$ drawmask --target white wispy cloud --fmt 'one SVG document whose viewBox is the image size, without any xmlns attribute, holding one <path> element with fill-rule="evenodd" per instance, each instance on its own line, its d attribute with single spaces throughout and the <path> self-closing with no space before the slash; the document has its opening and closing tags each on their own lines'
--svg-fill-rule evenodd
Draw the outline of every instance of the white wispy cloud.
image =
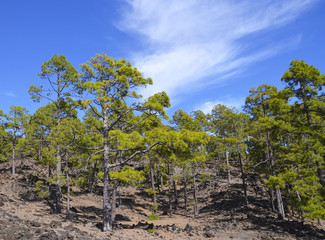
<svg viewBox="0 0 325 240">
<path fill-rule="evenodd" d="M 222 99 L 218 99 L 213 101 L 208 101 L 194 107 L 194 110 L 200 110 L 204 112 L 205 114 L 210 113 L 211 113 L 211 111 L 215 105 L 220 104 L 224 105 L 230 108 L 236 107 L 235 108 L 240 111 L 241 111 L 243 106 L 245 102 L 245 98 L 236 98 L 227 96 Z"/>
<path fill-rule="evenodd" d="M 174 0 L 127 0 L 128 6 L 123 13 L 121 21 L 117 24 L 120 30 L 140 37 L 146 47 L 144 51 L 133 54 L 133 64 L 147 77 L 151 77 L 154 81 L 154 85 L 147 88 L 141 93 L 146 97 L 160 91 L 165 91 L 171 96 L 176 96 L 182 92 L 195 90 L 211 84 L 217 84 L 227 77 L 239 72 L 248 65 L 258 60 L 264 59 L 273 55 L 291 43 L 299 41 L 300 35 L 271 44 L 268 39 L 264 39 L 262 35 L 263 31 L 269 31 L 282 26 L 292 21 L 316 1 L 308 0 L 265 0 L 261 1 L 249 0 L 244 1 L 232 0 L 207 0 L 203 1 L 197 0 L 178 1 Z M 246 37 L 253 37 L 254 41 L 247 41 Z"/>
<path fill-rule="evenodd" d="M 16 97 L 16 94 L 10 91 L 11 92 L 5 92 L 4 95 L 10 97 Z"/>
</svg>

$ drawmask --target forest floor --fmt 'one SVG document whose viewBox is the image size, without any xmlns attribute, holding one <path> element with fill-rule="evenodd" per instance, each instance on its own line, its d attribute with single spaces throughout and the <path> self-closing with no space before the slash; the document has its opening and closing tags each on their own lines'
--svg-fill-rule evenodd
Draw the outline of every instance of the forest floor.
<svg viewBox="0 0 325 240">
<path fill-rule="evenodd" d="M 280 221 L 276 214 L 270 210 L 269 204 L 266 193 L 266 189 L 255 179 L 249 180 L 249 209 L 245 208 L 244 199 L 239 178 L 234 178 L 232 184 L 228 184 L 225 179 L 217 180 L 217 178 L 209 184 L 201 184 L 199 191 L 199 218 L 193 219 L 192 209 L 184 210 L 183 197 L 180 197 L 179 207 L 171 217 L 166 214 L 168 207 L 167 198 L 159 197 L 158 201 L 160 205 L 159 214 L 159 220 L 150 221 L 146 218 L 150 213 L 152 199 L 140 188 L 123 188 L 122 205 L 117 209 L 116 222 L 113 232 L 105 233 L 101 231 L 102 197 L 99 190 L 92 194 L 75 189 L 71 201 L 71 221 L 65 221 L 65 213 L 55 215 L 45 200 L 37 196 L 35 185 L 39 175 L 40 167 L 29 163 L 17 168 L 17 175 L 12 178 L 10 166 L 6 164 L 0 164 L 0 239 L 8 240 L 21 239 L 74 239 L 78 240 L 103 239 L 124 240 L 131 239 L 135 240 L 158 239 L 219 239 L 223 240 L 230 239 L 276 239 L 280 240 L 297 239 L 325 239 L 325 228 L 310 222 L 306 222 L 290 217 Z M 152 233 L 147 229 L 155 229 Z M 179 197 L 183 194 L 180 190 Z"/>
</svg>

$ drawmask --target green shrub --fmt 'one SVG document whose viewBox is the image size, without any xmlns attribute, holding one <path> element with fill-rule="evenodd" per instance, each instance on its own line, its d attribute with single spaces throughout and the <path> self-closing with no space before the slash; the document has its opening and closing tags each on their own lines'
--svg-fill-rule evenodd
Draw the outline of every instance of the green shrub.
<svg viewBox="0 0 325 240">
<path fill-rule="evenodd" d="M 147 219 L 151 221 L 158 220 L 159 219 L 159 215 L 153 213 L 149 215 L 148 215 Z"/>
</svg>

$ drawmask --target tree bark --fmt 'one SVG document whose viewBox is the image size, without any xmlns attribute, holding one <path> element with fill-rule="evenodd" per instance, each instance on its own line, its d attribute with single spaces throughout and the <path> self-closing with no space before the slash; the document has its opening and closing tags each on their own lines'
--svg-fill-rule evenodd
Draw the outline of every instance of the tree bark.
<svg viewBox="0 0 325 240">
<path fill-rule="evenodd" d="M 163 175 L 161 172 L 160 175 L 161 187 L 161 191 L 164 191 L 164 186 Z"/>
<path fill-rule="evenodd" d="M 323 226 L 324 225 L 322 219 L 318 218 L 318 224 L 319 226 Z"/>
<path fill-rule="evenodd" d="M 122 191 L 122 187 L 120 183 L 119 188 L 119 208 L 123 207 L 122 206 L 122 196 L 123 192 Z"/>
<path fill-rule="evenodd" d="M 236 145 L 238 153 L 240 165 L 241 174 L 243 190 L 244 191 L 244 195 L 246 208 L 248 208 L 249 204 L 248 198 L 247 191 L 246 176 L 244 172 L 242 158 L 240 149 L 238 143 Z"/>
<path fill-rule="evenodd" d="M 171 186 L 171 182 L 172 182 L 170 170 L 170 166 L 168 163 L 168 187 L 169 203 L 169 215 L 172 216 L 173 207 L 172 206 L 172 199 Z"/>
<path fill-rule="evenodd" d="M 178 194 L 177 189 L 176 182 L 174 178 L 174 166 L 172 169 L 173 180 L 174 196 L 174 208 L 177 209 L 178 207 Z"/>
<path fill-rule="evenodd" d="M 15 176 L 15 144 L 12 144 L 12 149 L 13 147 L 12 152 L 12 176 Z"/>
<path fill-rule="evenodd" d="M 228 155 L 228 151 L 227 150 L 225 151 L 226 157 L 226 164 L 227 170 L 228 180 L 228 184 L 231 184 L 231 176 L 230 167 Z"/>
<path fill-rule="evenodd" d="M 114 222 L 116 214 L 116 209 L 117 199 L 116 195 L 117 191 L 117 187 L 115 184 L 112 189 L 112 222 Z"/>
<path fill-rule="evenodd" d="M 49 193 L 49 198 L 52 199 L 54 198 L 52 189 L 52 185 L 50 182 L 48 187 Z M 52 175 L 52 172 L 50 164 L 48 167 L 48 179 L 50 179 Z"/>
<path fill-rule="evenodd" d="M 285 218 L 285 214 L 283 202 L 281 191 L 279 188 L 276 188 L 276 196 L 278 212 L 278 218 L 284 220 Z M 276 174 L 274 169 L 275 163 L 272 146 L 271 147 L 271 142 L 269 134 L 269 131 L 267 131 L 267 139 L 268 151 L 268 155 L 270 160 L 271 170 L 273 176 L 276 177 Z"/>
<path fill-rule="evenodd" d="M 97 170 L 97 159 L 94 163 L 93 168 L 93 170 L 91 178 L 90 189 L 90 193 L 93 194 L 94 192 L 95 185 L 97 172 L 98 168 Z"/>
<path fill-rule="evenodd" d="M 60 149 L 61 148 L 57 147 L 57 164 L 56 168 L 57 174 L 56 172 L 57 177 L 56 184 L 56 213 L 59 214 L 61 213 L 61 199 L 62 195 L 61 188 L 61 183 L 60 179 L 61 175 L 61 162 Z"/>
<path fill-rule="evenodd" d="M 278 208 L 278 215 L 279 219 L 284 220 L 285 218 L 285 213 L 283 203 L 282 197 L 281 190 L 277 188 L 276 191 L 276 196 Z"/>
<path fill-rule="evenodd" d="M 67 189 L 67 198 L 66 215 L 66 219 L 69 220 L 70 220 L 70 189 L 69 172 L 68 163 L 68 159 L 67 155 L 65 160 L 66 168 L 66 173 Z"/>
<path fill-rule="evenodd" d="M 193 188 L 194 192 L 193 190 L 194 204 L 194 218 L 197 218 L 198 216 L 198 208 L 197 201 L 198 203 L 197 198 L 197 191 L 196 176 L 196 166 L 194 166 L 192 171 L 193 177 Z"/>
<path fill-rule="evenodd" d="M 154 174 L 154 172 L 152 160 L 150 155 L 149 153 L 149 158 L 150 170 L 151 186 L 153 193 L 153 200 L 154 208 L 153 206 L 154 212 L 155 217 L 157 217 L 157 201 L 155 185 Z"/>
<path fill-rule="evenodd" d="M 188 201 L 187 194 L 188 196 L 187 191 L 187 180 L 186 171 L 186 167 L 183 168 L 183 172 L 184 188 L 184 203 L 186 211 L 188 207 Z"/>
<path fill-rule="evenodd" d="M 104 172 L 104 176 L 103 183 L 104 181 L 103 192 L 103 230 L 104 232 L 108 231 L 112 231 L 112 206 L 110 202 L 110 194 L 111 190 L 110 183 L 110 178 L 109 174 L 110 170 L 109 153 L 108 132 L 108 115 L 106 110 L 105 108 L 103 115 L 103 134 L 104 140 L 103 139 L 103 144 Z"/>
<path fill-rule="evenodd" d="M 274 190 L 271 188 L 269 188 L 268 193 L 269 191 L 269 196 L 271 208 L 274 213 L 276 211 L 274 203 Z M 268 177 L 267 177 L 268 179 L 270 178 Z"/>
<path fill-rule="evenodd" d="M 155 188 L 154 173 L 153 165 L 152 160 L 150 154 L 148 155 L 149 159 L 150 171 L 151 187 L 153 192 L 153 202 L 156 206 L 157 205 L 156 192 Z M 156 215 L 156 212 L 155 213 Z"/>
<path fill-rule="evenodd" d="M 303 209 L 299 208 L 299 215 L 300 219 L 304 222 L 305 220 L 303 216 Z M 300 195 L 298 191 L 299 190 L 296 190 L 296 194 L 299 201 L 301 202 L 302 200 Z"/>
<path fill-rule="evenodd" d="M 61 213 L 61 201 L 62 195 L 60 178 L 61 176 L 61 154 L 60 156 L 61 150 L 59 146 L 56 146 L 57 154 L 57 163 L 56 170 L 57 170 L 56 174 L 57 178 L 56 183 L 56 212 L 57 214 Z M 61 117 L 60 98 L 60 92 L 58 88 L 57 92 L 58 96 L 57 97 L 57 125 L 59 126 L 61 123 Z M 59 78 L 59 73 L 58 75 L 58 80 Z M 58 87 L 59 89 L 59 84 Z"/>
</svg>

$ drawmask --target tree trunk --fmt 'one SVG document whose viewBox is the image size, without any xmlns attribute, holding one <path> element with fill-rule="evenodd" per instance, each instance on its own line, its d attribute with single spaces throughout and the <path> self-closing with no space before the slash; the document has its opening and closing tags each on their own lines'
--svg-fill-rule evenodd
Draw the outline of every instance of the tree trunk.
<svg viewBox="0 0 325 240">
<path fill-rule="evenodd" d="M 268 190 L 269 194 L 270 203 L 272 211 L 275 212 L 276 212 L 275 206 L 274 203 L 274 190 L 273 188 L 269 188 Z M 269 154 L 270 147 L 268 147 L 268 151 L 265 151 L 266 158 L 268 169 L 268 170 L 272 175 L 273 173 L 272 166 L 272 162 L 270 157 Z M 268 174 L 266 176 L 268 180 L 270 177 L 270 175 Z M 269 142 L 268 140 L 268 144 L 269 146 Z"/>
<path fill-rule="evenodd" d="M 122 206 L 122 187 L 120 183 L 119 188 L 119 208 L 123 207 Z"/>
<path fill-rule="evenodd" d="M 110 183 L 110 178 L 109 174 L 110 170 L 109 153 L 108 132 L 108 115 L 106 111 L 104 111 L 103 116 L 103 136 L 104 138 L 103 143 L 103 147 L 104 153 L 103 151 L 104 165 L 104 176 L 103 183 L 104 181 L 103 192 L 103 230 L 104 232 L 108 231 L 112 231 L 112 206 L 110 202 L 110 194 L 111 190 Z"/>
<path fill-rule="evenodd" d="M 60 156 L 61 150 L 59 146 L 56 146 L 57 154 L 56 158 L 57 156 L 56 170 L 57 170 L 56 174 L 57 178 L 56 183 L 56 212 L 57 214 L 61 213 L 61 201 L 62 195 L 60 178 L 61 176 L 61 154 Z M 59 126 L 61 123 L 61 116 L 60 101 L 60 97 L 58 92 L 57 105 L 57 125 Z"/>
<path fill-rule="evenodd" d="M 323 195 L 325 195 L 325 172 L 322 168 L 322 164 L 321 163 L 317 161 L 316 163 L 317 167 L 317 172 L 319 180 L 320 184 L 321 183 L 323 191 Z M 322 220 L 320 220 L 322 219 L 318 220 L 319 225 L 322 226 L 323 226 Z"/>
<path fill-rule="evenodd" d="M 49 193 L 49 198 L 52 199 L 54 198 L 52 189 L 52 185 L 50 182 L 48 187 Z M 48 167 L 48 179 L 50 179 L 52 175 L 52 170 L 50 164 Z"/>
<path fill-rule="evenodd" d="M 150 171 L 151 187 L 153 192 L 153 201 L 154 205 L 157 205 L 156 192 L 155 187 L 154 176 L 154 172 L 152 160 L 150 154 L 148 155 L 149 159 Z M 156 212 L 155 213 L 156 215 Z"/>
<path fill-rule="evenodd" d="M 319 226 L 323 226 L 324 225 L 322 219 L 318 218 L 318 224 Z"/>
<path fill-rule="evenodd" d="M 169 215 L 172 216 L 172 210 L 173 212 L 172 203 L 172 199 L 171 186 L 171 182 L 172 182 L 170 170 L 170 166 L 168 163 L 168 187 L 169 203 Z"/>
<path fill-rule="evenodd" d="M 300 219 L 304 222 L 305 220 L 303 216 L 303 209 L 299 208 L 299 215 Z M 298 191 L 299 190 L 296 190 L 296 194 L 299 201 L 301 202 L 302 200 L 300 195 Z"/>
<path fill-rule="evenodd" d="M 278 208 L 278 215 L 279 219 L 284 220 L 285 218 L 285 213 L 283 203 L 281 191 L 280 189 L 276 189 L 276 196 Z"/>
<path fill-rule="evenodd" d="M 238 153 L 240 165 L 241 174 L 243 190 L 244 191 L 244 195 L 246 208 L 248 208 L 249 202 L 248 203 L 247 187 L 246 180 L 246 176 L 244 172 L 242 158 L 240 149 L 238 143 L 236 145 Z"/>
<path fill-rule="evenodd" d="M 116 199 L 117 186 L 115 184 L 112 189 L 112 222 L 114 222 L 116 214 L 116 209 L 117 199 L 116 201 L 117 197 Z"/>
<path fill-rule="evenodd" d="M 66 173 L 67 189 L 67 198 L 66 215 L 66 219 L 69 220 L 70 220 L 70 189 L 69 172 L 68 163 L 68 159 L 67 155 L 65 160 L 66 168 Z"/>
<path fill-rule="evenodd" d="M 270 187 L 268 191 L 269 193 L 270 203 L 272 211 L 275 212 L 276 211 L 274 203 L 274 190 L 271 188 Z M 268 179 L 270 178 L 268 177 L 267 177 Z"/>
<path fill-rule="evenodd" d="M 161 187 L 161 191 L 164 191 L 164 186 L 163 175 L 164 174 L 160 173 L 160 177 Z"/>
<path fill-rule="evenodd" d="M 187 191 L 187 180 L 186 171 L 186 167 L 183 168 L 183 172 L 184 188 L 184 201 L 186 211 L 188 207 L 188 203 L 187 194 L 188 196 Z"/>
<path fill-rule="evenodd" d="M 94 163 L 93 168 L 93 170 L 91 178 L 90 189 L 90 193 L 93 194 L 94 192 L 95 185 L 97 172 L 97 159 Z"/>
<path fill-rule="evenodd" d="M 12 176 L 15 176 L 15 144 L 12 144 L 12 149 L 13 147 L 12 152 Z"/>
<path fill-rule="evenodd" d="M 230 167 L 228 155 L 228 151 L 226 149 L 225 155 L 226 153 L 226 163 L 227 171 L 228 179 L 228 183 L 231 184 L 231 176 Z"/>
<path fill-rule="evenodd" d="M 176 184 L 176 182 L 174 178 L 174 168 L 172 168 L 173 181 L 174 197 L 174 208 L 177 209 L 178 207 L 178 194 Z"/>
<path fill-rule="evenodd" d="M 194 218 L 197 218 L 198 216 L 198 212 L 197 197 L 197 191 L 196 176 L 196 166 L 194 166 L 192 171 L 193 177 L 193 188 L 194 192 L 193 190 L 194 204 Z"/>
<path fill-rule="evenodd" d="M 269 131 L 267 131 L 267 148 L 269 148 L 265 152 L 267 158 L 268 168 L 271 174 L 274 176 L 273 163 L 274 163 L 271 144 Z M 274 200 L 274 192 L 272 188 L 269 189 L 270 202 L 272 210 L 273 211 L 275 212 L 275 208 L 273 198 Z M 264 118 L 268 117 L 267 116 L 266 106 L 264 103 L 264 97 L 262 97 L 262 103 L 264 115 Z M 266 177 L 269 179 L 269 176 Z M 277 208 L 279 209 L 279 207 Z M 278 211 L 279 214 L 279 210 Z M 278 200 L 278 197 L 277 198 Z"/>
<path fill-rule="evenodd" d="M 57 214 L 61 213 L 61 199 L 62 195 L 61 188 L 61 183 L 60 179 L 61 175 L 61 162 L 60 149 L 57 145 L 57 164 L 56 168 L 57 174 L 56 172 L 57 177 L 56 184 L 56 212 Z"/>
<path fill-rule="evenodd" d="M 276 196 L 278 212 L 278 218 L 284 220 L 285 218 L 285 213 L 284 208 L 281 191 L 278 187 L 275 191 L 276 191 Z M 276 174 L 274 169 L 275 163 L 271 142 L 269 135 L 269 131 L 267 131 L 267 138 L 268 152 L 268 156 L 270 160 L 270 164 L 271 170 L 273 176 L 276 177 Z"/>
</svg>

